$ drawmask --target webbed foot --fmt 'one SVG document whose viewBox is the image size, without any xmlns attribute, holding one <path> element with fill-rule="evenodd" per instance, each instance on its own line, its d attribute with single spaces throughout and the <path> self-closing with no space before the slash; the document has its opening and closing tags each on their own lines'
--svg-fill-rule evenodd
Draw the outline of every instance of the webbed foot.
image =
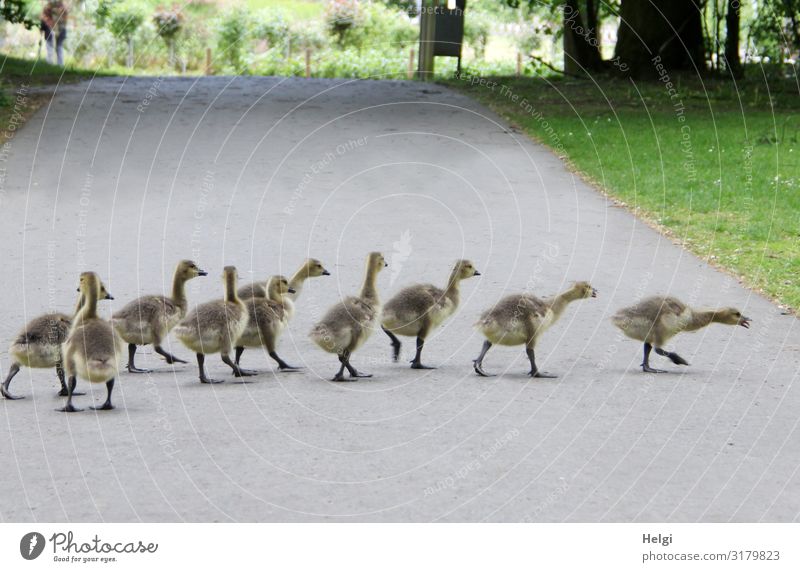
<svg viewBox="0 0 800 572">
<path fill-rule="evenodd" d="M 127 366 L 127 371 L 130 373 L 139 374 L 152 373 L 153 370 L 149 369 L 144 369 L 140 368 L 130 365 Z"/>
<path fill-rule="evenodd" d="M 557 378 L 558 376 L 554 374 L 550 374 L 546 372 L 538 371 L 531 371 L 527 374 L 531 377 L 540 378 Z"/>
<path fill-rule="evenodd" d="M 59 392 L 58 395 L 62 397 L 66 397 L 70 394 L 66 388 L 62 388 Z M 73 391 L 72 394 L 74 396 L 82 396 L 86 394 L 83 392 L 79 392 Z"/>
<path fill-rule="evenodd" d="M 485 371 L 482 367 L 482 362 L 481 364 L 478 360 L 474 360 L 473 363 L 474 370 L 477 375 L 484 377 L 494 377 L 494 374 L 490 374 L 486 372 Z"/>
<path fill-rule="evenodd" d="M 100 406 L 91 406 L 90 409 L 98 411 L 103 410 L 112 410 L 115 408 L 114 407 L 111 403 L 107 402 Z"/>
<path fill-rule="evenodd" d="M 75 407 L 71 404 L 67 404 L 62 408 L 56 409 L 56 411 L 63 412 L 67 412 L 69 413 L 82 411 L 83 410 Z"/>
<path fill-rule="evenodd" d="M 258 375 L 258 372 L 254 370 L 249 370 L 236 367 L 233 372 L 235 377 L 246 377 Z"/>
<path fill-rule="evenodd" d="M 648 365 L 642 365 L 642 368 L 643 372 L 648 373 L 669 373 L 665 370 L 653 368 Z"/>
</svg>

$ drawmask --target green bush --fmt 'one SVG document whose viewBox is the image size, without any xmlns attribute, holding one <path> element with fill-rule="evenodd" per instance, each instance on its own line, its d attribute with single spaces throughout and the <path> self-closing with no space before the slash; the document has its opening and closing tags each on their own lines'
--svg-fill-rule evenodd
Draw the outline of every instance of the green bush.
<svg viewBox="0 0 800 572">
<path fill-rule="evenodd" d="M 328 29 L 335 39 L 337 44 L 342 47 L 350 47 L 359 49 L 372 48 L 382 45 L 393 45 L 400 48 L 418 39 L 418 30 L 417 25 L 410 21 L 405 12 L 387 8 L 383 4 L 360 5 L 356 13 L 348 19 L 344 16 L 338 21 L 339 29 L 332 26 L 329 14 Z"/>
<path fill-rule="evenodd" d="M 124 0 L 121 2 L 117 2 L 112 5 L 110 11 L 110 15 L 106 21 L 108 29 L 116 38 L 127 41 L 133 37 L 137 31 L 145 21 L 145 8 L 140 4 L 132 0 Z"/>
<path fill-rule="evenodd" d="M 290 24 L 283 10 L 275 9 L 266 9 L 258 12 L 255 17 L 252 32 L 253 37 L 260 40 L 265 40 L 270 48 L 284 45 L 290 34 Z"/>
<path fill-rule="evenodd" d="M 464 19 L 464 39 L 474 50 L 477 58 L 482 59 L 485 55 L 486 50 L 491 30 L 488 19 L 485 14 L 475 11 L 470 11 L 469 15 Z"/>
<path fill-rule="evenodd" d="M 349 41 L 350 33 L 355 29 L 359 27 L 359 21 L 360 17 L 358 0 L 328 0 L 325 13 L 326 23 L 329 32 L 340 46 L 348 45 Z"/>
<path fill-rule="evenodd" d="M 249 12 L 244 8 L 239 7 L 223 12 L 216 23 L 217 48 L 223 61 L 237 73 L 242 73 L 244 69 L 243 51 L 247 48 L 249 33 L 247 25 L 249 18 Z"/>
</svg>

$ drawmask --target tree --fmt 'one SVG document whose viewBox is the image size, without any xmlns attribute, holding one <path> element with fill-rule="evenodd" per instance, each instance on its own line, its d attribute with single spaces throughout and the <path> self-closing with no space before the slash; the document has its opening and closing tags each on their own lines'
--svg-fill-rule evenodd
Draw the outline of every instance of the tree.
<svg viewBox="0 0 800 572">
<path fill-rule="evenodd" d="M 587 71 L 598 71 L 604 68 L 597 33 L 599 24 L 598 11 L 598 6 L 595 0 L 566 0 L 562 6 L 563 16 L 563 24 L 564 68 L 567 73 L 578 74 Z"/>
<path fill-rule="evenodd" d="M 724 56 L 726 67 L 731 76 L 735 78 L 741 78 L 743 75 L 743 70 L 740 59 L 739 50 L 740 20 L 740 0 L 727 0 L 726 23 L 726 29 L 725 52 Z"/>
<path fill-rule="evenodd" d="M 143 6 L 132 0 L 123 0 L 112 5 L 109 18 L 107 22 L 109 30 L 116 39 L 125 41 L 128 46 L 128 54 L 126 63 L 127 67 L 133 67 L 135 59 L 134 56 L 134 36 L 136 32 L 143 23 L 145 19 L 145 12 Z"/>
<path fill-rule="evenodd" d="M 756 17 L 749 28 L 749 34 L 760 57 L 768 57 L 779 64 L 784 62 L 787 57 L 791 52 L 800 50 L 800 0 L 759 0 Z"/>
<path fill-rule="evenodd" d="M 656 60 L 668 70 L 687 70 L 703 72 L 705 70 L 704 43 L 701 8 L 698 0 L 621 0 L 620 20 L 615 55 L 619 61 L 627 65 L 632 75 L 639 77 L 656 74 L 655 66 Z"/>
<path fill-rule="evenodd" d="M 27 28 L 31 28 L 35 23 L 26 17 L 27 7 L 27 2 L 24 0 L 0 0 L 0 19 L 13 23 L 21 23 Z"/>
</svg>

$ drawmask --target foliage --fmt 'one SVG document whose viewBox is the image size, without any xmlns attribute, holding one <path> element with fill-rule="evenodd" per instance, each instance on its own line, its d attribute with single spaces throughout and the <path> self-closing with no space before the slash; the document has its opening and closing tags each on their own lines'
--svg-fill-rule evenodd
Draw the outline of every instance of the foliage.
<svg viewBox="0 0 800 572">
<path fill-rule="evenodd" d="M 800 0 L 759 0 L 757 16 L 750 25 L 748 32 L 757 54 L 762 57 L 768 57 L 778 62 L 783 62 L 791 52 L 797 53 L 800 48 Z"/>
<path fill-rule="evenodd" d="M 399 48 L 405 46 L 414 41 L 418 36 L 418 27 L 406 17 L 405 13 L 390 9 L 381 4 L 375 3 L 362 6 L 352 2 L 357 8 L 352 18 L 346 15 L 352 12 L 343 9 L 339 13 L 342 19 L 338 20 L 340 27 L 333 26 L 330 14 L 327 21 L 329 31 L 339 47 L 351 47 L 359 49 L 368 48 L 372 49 L 381 45 L 392 45 Z"/>
<path fill-rule="evenodd" d="M 386 7 L 395 11 L 401 11 L 409 15 L 409 16 L 413 16 L 416 11 L 417 5 L 417 0 L 380 0 Z"/>
<path fill-rule="evenodd" d="M 224 12 L 217 21 L 216 26 L 217 47 L 221 54 L 224 61 L 237 73 L 242 73 L 244 66 L 243 55 L 249 35 L 247 24 L 250 15 L 245 8 L 237 7 Z"/>
<path fill-rule="evenodd" d="M 119 0 L 98 0 L 97 6 L 94 12 L 94 19 L 95 23 L 98 28 L 107 28 L 108 24 L 111 19 L 112 12 L 114 8 L 115 4 L 117 4 Z"/>
<path fill-rule="evenodd" d="M 480 59 L 484 58 L 491 30 L 488 17 L 484 14 L 477 11 L 470 10 L 468 16 L 464 18 L 464 38 L 474 49 L 477 57 Z"/>
<path fill-rule="evenodd" d="M 165 9 L 157 10 L 153 16 L 153 22 L 156 28 L 158 35 L 166 41 L 169 42 L 175 38 L 182 28 L 184 17 L 177 7 L 172 9 Z"/>
<path fill-rule="evenodd" d="M 4 20 L 13 23 L 21 23 L 27 28 L 31 28 L 34 23 L 31 18 L 28 17 L 28 9 L 26 0 L 0 0 L 0 20 Z"/>
<path fill-rule="evenodd" d="M 287 16 L 283 10 L 269 9 L 259 11 L 256 15 L 252 31 L 253 38 L 266 40 L 269 46 L 275 46 L 284 44 L 289 36 L 290 32 L 290 25 Z"/>
<path fill-rule="evenodd" d="M 116 38 L 122 40 L 130 40 L 145 21 L 146 14 L 144 6 L 132 0 L 122 0 L 124 1 L 114 3 L 111 8 L 109 17 L 107 21 L 107 26 L 112 35 Z"/>
<path fill-rule="evenodd" d="M 335 37 L 338 44 L 343 46 L 347 44 L 348 34 L 350 31 L 358 26 L 359 10 L 359 5 L 358 0 L 328 0 L 326 8 L 326 22 L 330 34 Z"/>
</svg>

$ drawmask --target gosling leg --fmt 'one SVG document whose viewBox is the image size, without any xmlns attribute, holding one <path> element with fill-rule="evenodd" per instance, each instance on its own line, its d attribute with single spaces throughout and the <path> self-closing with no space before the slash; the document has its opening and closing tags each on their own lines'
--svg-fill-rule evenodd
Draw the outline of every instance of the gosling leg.
<svg viewBox="0 0 800 572">
<path fill-rule="evenodd" d="M 652 348 L 652 344 L 645 342 L 644 345 L 644 357 L 642 365 L 643 372 L 650 373 L 666 373 L 666 370 L 662 370 L 653 368 L 649 365 L 649 359 Z"/>
<path fill-rule="evenodd" d="M 279 357 L 277 353 L 273 350 L 274 351 L 269 351 L 269 354 L 272 359 L 275 360 L 278 365 L 279 370 L 283 372 L 294 372 L 301 371 L 302 368 L 289 365 Z"/>
<path fill-rule="evenodd" d="M 251 370 L 246 370 L 241 368 L 230 359 L 229 355 L 223 353 L 221 356 L 222 361 L 230 367 L 232 368 L 235 377 L 244 377 L 257 375 L 258 372 Z"/>
<path fill-rule="evenodd" d="M 168 364 L 181 363 L 188 363 L 188 362 L 177 357 L 164 350 L 159 344 L 155 344 L 154 347 L 155 352 L 164 357 Z"/>
<path fill-rule="evenodd" d="M 91 409 L 96 410 L 108 410 L 115 409 L 111 402 L 111 395 L 114 387 L 115 379 L 113 378 L 106 382 L 107 392 L 107 397 L 105 402 L 101 406 L 97 407 L 92 406 Z"/>
<path fill-rule="evenodd" d="M 245 349 L 243 346 L 239 346 L 235 348 L 235 360 L 234 360 L 237 366 L 239 365 L 241 357 Z"/>
<path fill-rule="evenodd" d="M 390 331 L 386 328 L 382 326 L 383 331 L 387 334 L 391 341 L 392 351 L 392 359 L 395 363 L 398 361 L 402 344 L 395 334 Z"/>
<path fill-rule="evenodd" d="M 204 364 L 204 354 L 198 353 L 196 355 L 199 371 L 199 378 L 201 383 L 212 384 L 223 383 L 225 380 L 220 380 L 208 378 L 205 371 Z"/>
<path fill-rule="evenodd" d="M 137 348 L 136 344 L 130 343 L 128 346 L 128 361 L 127 368 L 130 373 L 151 373 L 153 370 L 145 369 L 141 369 L 136 367 L 134 361 Z"/>
<path fill-rule="evenodd" d="M 13 378 L 20 370 L 20 365 L 17 363 L 12 363 L 8 375 L 0 388 L 0 391 L 5 398 L 11 400 L 24 399 L 24 396 L 15 396 L 9 392 L 9 387 L 10 383 Z M 67 388 L 64 386 L 62 380 L 62 385 L 64 392 Z"/>
<path fill-rule="evenodd" d="M 338 357 L 341 365 L 339 370 L 336 374 L 330 381 L 343 382 L 352 381 L 346 378 L 343 375 L 345 367 L 345 359 L 343 354 L 339 354 Z"/>
<path fill-rule="evenodd" d="M 75 408 L 72 403 L 73 390 L 78 382 L 76 378 L 73 374 L 69 379 L 69 383 L 67 386 L 67 400 L 66 404 L 63 408 L 57 409 L 57 411 L 66 412 L 76 412 L 81 411 L 81 409 Z"/>
<path fill-rule="evenodd" d="M 426 366 L 421 363 L 421 353 L 424 346 L 425 340 L 419 335 L 416 340 L 416 354 L 414 358 L 411 362 L 411 369 L 437 369 L 431 366 Z"/>
<path fill-rule="evenodd" d="M 348 350 L 342 354 L 344 360 L 344 364 L 352 378 L 371 378 L 373 374 L 369 374 L 358 372 L 358 370 L 351 365 L 349 361 L 349 358 L 351 354 Z"/>
<path fill-rule="evenodd" d="M 532 377 L 541 378 L 557 378 L 557 375 L 550 374 L 540 371 L 537 366 L 535 362 L 535 353 L 533 348 L 527 346 L 526 353 L 531 365 L 531 370 L 528 375 Z"/>
<path fill-rule="evenodd" d="M 661 348 L 657 347 L 653 349 L 655 349 L 656 353 L 662 356 L 669 358 L 674 364 L 679 365 L 690 365 L 687 361 L 676 353 L 666 351 Z"/>
<path fill-rule="evenodd" d="M 68 391 L 67 386 L 65 380 L 65 372 L 62 364 L 59 363 L 55 366 L 57 375 L 59 379 L 61 385 L 61 389 L 58 395 L 63 397 L 68 395 Z M 75 392 L 75 386 L 73 383 L 72 390 L 72 395 L 77 396 L 81 396 L 86 394 L 84 392 Z"/>
<path fill-rule="evenodd" d="M 482 365 L 483 360 L 486 354 L 492 346 L 492 342 L 485 340 L 482 347 L 480 354 L 477 359 L 473 360 L 473 365 L 475 373 L 483 377 L 491 377 L 494 375 L 488 373 L 483 370 Z"/>
</svg>

